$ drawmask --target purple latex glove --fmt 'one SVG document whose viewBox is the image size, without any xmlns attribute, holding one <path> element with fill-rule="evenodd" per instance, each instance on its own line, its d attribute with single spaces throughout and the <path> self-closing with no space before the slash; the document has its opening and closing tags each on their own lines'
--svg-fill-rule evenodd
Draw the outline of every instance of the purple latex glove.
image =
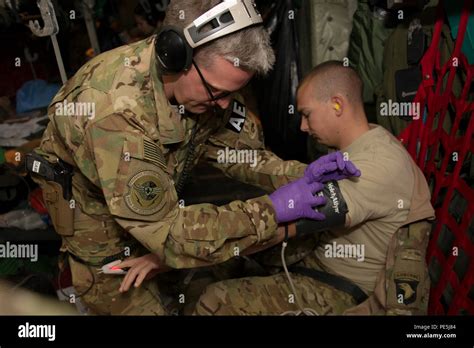
<svg viewBox="0 0 474 348">
<path fill-rule="evenodd" d="M 306 168 L 304 176 L 310 182 L 319 182 L 324 183 L 331 180 L 339 180 L 351 177 L 358 177 L 362 174 L 351 161 L 345 161 L 341 152 L 338 151 L 321 157 L 317 160 L 313 162 Z"/>
<path fill-rule="evenodd" d="M 326 202 L 326 198 L 322 196 L 315 196 L 315 194 L 323 189 L 323 185 L 317 182 L 309 183 L 307 179 L 304 177 L 281 187 L 269 196 L 273 204 L 276 214 L 276 219 L 278 223 L 293 221 L 302 218 L 307 218 L 317 220 L 324 220 L 325 218 L 324 214 L 317 212 L 312 208 L 319 205 L 324 205 Z"/>
</svg>

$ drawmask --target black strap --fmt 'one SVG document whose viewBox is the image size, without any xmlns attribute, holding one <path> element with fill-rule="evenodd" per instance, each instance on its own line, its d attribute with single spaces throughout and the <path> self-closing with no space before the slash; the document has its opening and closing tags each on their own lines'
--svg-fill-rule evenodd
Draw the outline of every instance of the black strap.
<svg viewBox="0 0 474 348">
<path fill-rule="evenodd" d="M 67 254 L 71 256 L 75 261 L 88 266 L 95 267 L 101 267 L 111 262 L 118 260 L 123 260 L 129 256 L 125 254 L 125 250 L 113 255 L 104 257 L 101 261 L 97 262 L 91 262 L 87 261 L 80 257 L 74 254 L 67 250 Z M 125 244 L 124 250 L 127 246 L 130 250 L 130 254 L 137 249 L 137 244 L 135 243 L 130 243 L 126 245 Z"/>
<path fill-rule="evenodd" d="M 289 230 L 288 224 L 285 224 L 284 227 L 285 234 L 284 237 L 284 242 L 288 242 L 289 237 L 289 233 L 288 228 Z"/>
<path fill-rule="evenodd" d="M 349 294 L 356 300 L 357 304 L 364 302 L 368 297 L 358 286 L 348 280 L 332 274 L 318 270 L 301 267 L 290 267 L 290 272 L 310 277 L 316 280 L 320 281 L 329 285 L 341 291 L 345 292 Z"/>
<path fill-rule="evenodd" d="M 76 255 L 71 253 L 72 252 L 67 251 L 66 253 L 74 260 L 79 263 L 90 267 L 101 267 L 103 266 L 102 262 L 90 262 L 83 259 Z"/>
<path fill-rule="evenodd" d="M 196 123 L 193 129 L 191 137 L 188 146 L 184 163 L 183 170 L 180 175 L 175 186 L 175 189 L 179 198 L 181 198 L 182 193 L 185 185 L 191 173 L 192 169 L 192 165 L 195 158 L 195 152 L 196 148 L 195 139 L 199 126 L 199 116 L 196 120 Z"/>
</svg>

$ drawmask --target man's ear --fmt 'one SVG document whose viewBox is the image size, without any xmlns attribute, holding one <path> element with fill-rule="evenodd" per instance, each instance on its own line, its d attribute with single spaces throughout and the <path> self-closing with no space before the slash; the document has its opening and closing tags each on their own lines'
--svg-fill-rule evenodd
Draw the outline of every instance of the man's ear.
<svg viewBox="0 0 474 348">
<path fill-rule="evenodd" d="M 339 96 L 333 96 L 331 99 L 332 108 L 333 108 L 335 113 L 337 116 L 341 116 L 346 106 L 345 102 L 343 98 Z"/>
</svg>

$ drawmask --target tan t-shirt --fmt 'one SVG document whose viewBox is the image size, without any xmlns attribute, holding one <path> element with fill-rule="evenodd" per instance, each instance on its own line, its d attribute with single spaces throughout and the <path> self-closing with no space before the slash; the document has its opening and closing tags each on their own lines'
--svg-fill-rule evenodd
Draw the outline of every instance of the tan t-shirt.
<svg viewBox="0 0 474 348">
<path fill-rule="evenodd" d="M 349 212 L 346 218 L 346 228 L 326 232 L 321 235 L 321 242 L 313 254 L 304 263 L 315 261 L 319 267 L 331 273 L 336 274 L 351 280 L 366 292 L 372 292 L 375 286 L 376 277 L 385 264 L 388 245 L 394 233 L 407 222 L 416 175 L 423 175 L 419 169 L 411 160 L 410 156 L 398 140 L 382 127 L 375 125 L 370 125 L 371 129 L 360 137 L 345 149 L 341 149 L 341 153 L 347 153 L 349 159 L 362 171 L 359 179 L 347 179 L 339 182 L 340 187 L 348 206 Z M 422 189 L 428 190 L 427 184 Z"/>
</svg>

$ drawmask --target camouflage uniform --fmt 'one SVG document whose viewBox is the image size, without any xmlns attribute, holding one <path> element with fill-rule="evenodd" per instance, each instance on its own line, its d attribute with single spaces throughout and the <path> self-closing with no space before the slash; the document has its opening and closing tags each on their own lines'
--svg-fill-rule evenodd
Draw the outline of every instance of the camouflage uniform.
<svg viewBox="0 0 474 348">
<path fill-rule="evenodd" d="M 265 196 L 245 201 L 235 201 L 220 207 L 208 204 L 180 207 L 175 187 L 183 168 L 193 128 L 198 123 L 194 164 L 203 156 L 227 175 L 271 191 L 302 175 L 306 166 L 296 161 L 284 161 L 264 149 L 261 128 L 255 115 L 245 108 L 243 98 L 237 94 L 229 109 L 216 119 L 211 112 L 200 115 L 181 115 L 166 98 L 157 65 L 153 36 L 145 40 L 109 51 L 89 61 L 63 87 L 53 100 L 48 112 L 50 121 L 37 152 L 53 163 L 58 157 L 74 167 L 73 196 L 75 202 L 74 235 L 63 235 L 63 249 L 75 258 L 70 257 L 73 281 L 79 292 L 85 292 L 84 300 L 97 314 L 165 314 L 159 298 L 159 290 L 149 282 L 125 295 L 117 293 L 122 277 L 97 274 L 93 266 L 100 264 L 105 257 L 118 254 L 130 245 L 131 256 L 138 256 L 150 251 L 158 255 L 162 263 L 177 269 L 205 266 L 225 261 L 233 257 L 237 247 L 240 252 L 255 244 L 264 244 L 275 235 L 277 226 L 271 201 Z M 218 149 L 258 149 L 258 165 L 252 168 L 249 164 L 217 164 Z M 79 116 L 77 109 L 69 109 L 69 103 L 86 103 L 95 102 L 95 117 Z M 60 105 L 71 111 L 68 117 L 55 114 Z"/>
<path fill-rule="evenodd" d="M 295 296 L 299 297 L 301 306 L 305 309 L 309 308 L 321 315 L 338 315 L 357 305 L 353 297 L 345 292 L 339 290 L 330 285 L 312 278 L 294 273 L 290 273 L 297 294 L 292 291 L 285 273 L 278 273 L 282 271 L 281 245 L 254 255 L 254 258 L 270 273 L 277 273 L 272 275 L 259 277 L 248 277 L 237 279 L 219 281 L 207 287 L 197 302 L 193 312 L 194 315 L 280 315 L 284 314 L 293 315 L 301 311 Z M 285 255 L 286 265 L 294 265 L 321 271 L 325 271 L 314 262 L 310 264 L 305 263 L 311 256 L 313 250 L 319 242 L 319 235 L 308 235 L 289 240 Z"/>
<path fill-rule="evenodd" d="M 199 315 L 266 315 L 299 314 L 300 309 L 296 302 L 295 295 L 288 284 L 288 280 L 283 272 L 276 275 L 265 277 L 252 277 L 228 280 L 222 281 L 208 286 L 198 302 L 195 309 L 194 314 Z M 309 277 L 293 274 L 292 279 L 303 309 L 309 308 L 321 315 L 340 314 L 357 304 L 352 296 L 329 285 Z"/>
</svg>

